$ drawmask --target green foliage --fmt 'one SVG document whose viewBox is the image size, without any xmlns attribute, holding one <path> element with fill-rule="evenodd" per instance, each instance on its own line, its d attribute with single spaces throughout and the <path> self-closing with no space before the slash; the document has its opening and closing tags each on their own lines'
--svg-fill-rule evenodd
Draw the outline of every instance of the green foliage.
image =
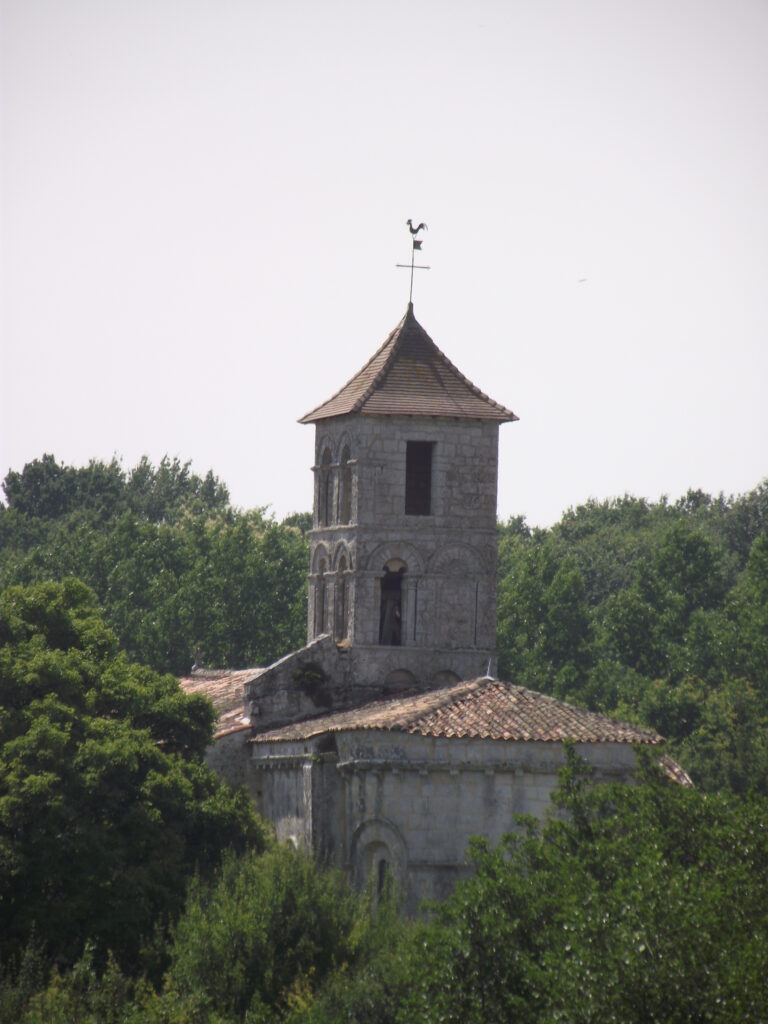
<svg viewBox="0 0 768 1024">
<path fill-rule="evenodd" d="M 0 507 L 0 585 L 27 584 L 76 576 L 97 593 L 106 620 L 129 657 L 159 670 L 185 674 L 195 659 L 209 667 L 266 664 L 303 643 L 306 625 L 307 514 L 297 514 L 279 526 L 259 510 L 243 513 L 230 508 L 226 488 L 209 472 L 204 479 L 190 473 L 189 464 L 164 458 L 155 470 L 145 458 L 126 475 L 116 460 L 107 465 L 95 461 L 80 469 L 58 465 L 49 454 L 5 478 L 8 507 Z"/>
<path fill-rule="evenodd" d="M 195 882 L 189 892 L 186 908 L 174 931 L 169 976 L 170 988 L 192 1004 L 215 1010 L 228 1018 L 241 1020 L 249 1010 L 253 1020 L 272 1019 L 269 1014 L 286 1011 L 304 993 L 306 998 L 330 971 L 347 961 L 358 906 L 342 876 L 318 869 L 308 858 L 290 847 L 279 847 L 264 854 L 226 857 L 213 883 Z"/>
<path fill-rule="evenodd" d="M 194 880 L 172 938 L 168 976 L 159 992 L 126 976 L 111 959 L 99 964 L 89 947 L 72 969 L 45 980 L 45 963 L 32 943 L 14 980 L 0 978 L 0 1010 L 19 1024 L 257 1024 L 484 1024 L 496 1022 L 600 1024 L 604 1021 L 757 1024 L 768 1016 L 768 828 L 768 801 L 755 795 L 741 800 L 704 794 L 669 783 L 641 749 L 639 784 L 594 785 L 587 766 L 569 749 L 552 816 L 542 827 L 533 819 L 519 818 L 518 829 L 495 847 L 475 840 L 470 853 L 473 872 L 425 922 L 402 922 L 392 898 L 368 904 L 355 900 L 338 876 L 322 871 L 291 848 L 272 849 L 264 855 L 227 856 L 213 881 Z"/>
<path fill-rule="evenodd" d="M 286 1016 L 286 1024 L 346 1024 L 353 1021 L 357 1024 L 392 1024 L 414 988 L 420 971 L 425 944 L 431 942 L 435 929 L 429 924 L 407 921 L 402 918 L 397 894 L 390 891 L 363 902 L 351 937 L 349 960 L 330 973 L 312 997 L 301 1002 L 293 1001 Z"/>
<path fill-rule="evenodd" d="M 355 962 L 350 977 L 334 976 L 309 1011 L 296 1017 L 297 1021 L 360 1021 L 423 1024 L 574 1021 L 578 1024 L 669 1022 L 761 1022 L 768 1013 L 768 993 L 764 981 L 768 967 L 768 834 L 765 798 L 735 801 L 706 795 L 668 783 L 645 756 L 641 785 L 593 785 L 585 766 L 570 752 L 556 797 L 557 813 L 541 830 L 532 819 L 520 819 L 518 834 L 508 836 L 495 848 L 477 840 L 472 848 L 473 875 L 458 886 L 429 923 L 389 935 L 382 961 L 395 980 L 391 989 L 377 986 L 376 962 Z"/>
<path fill-rule="evenodd" d="M 590 660 L 591 626 L 582 577 L 574 561 L 568 558 L 558 558 L 554 549 L 539 537 L 529 540 L 519 533 L 502 539 L 501 563 L 503 570 L 499 586 L 499 621 L 500 671 L 502 676 L 516 679 L 533 686 L 543 679 L 549 679 L 547 690 L 569 688 L 556 686 L 556 677 L 571 680 L 584 674 Z"/>
<path fill-rule="evenodd" d="M 299 530 L 302 535 L 308 534 L 313 525 L 313 516 L 311 512 L 297 512 L 289 515 L 282 520 L 281 525 L 285 527 L 293 527 Z"/>
<path fill-rule="evenodd" d="M 25 465 L 21 473 L 10 470 L 2 484 L 10 511 L 36 519 L 58 519 L 72 513 L 86 511 L 102 519 L 130 511 L 151 522 L 174 521 L 184 514 L 194 511 L 207 513 L 228 508 L 229 501 L 227 488 L 209 471 L 204 479 L 190 472 L 190 462 L 182 464 L 177 457 L 172 460 L 165 455 L 156 470 L 145 456 L 127 476 L 116 458 L 107 464 L 96 460 L 81 468 L 59 465 L 53 455 L 46 454 L 41 458 Z"/>
<path fill-rule="evenodd" d="M 264 842 L 246 796 L 221 785 L 201 760 L 212 731 L 213 710 L 205 699 L 185 696 L 174 678 L 128 662 L 101 617 L 93 594 L 78 580 L 8 588 L 0 598 L 0 936 L 0 958 L 18 955 L 33 934 L 39 935 L 51 957 L 77 958 L 90 938 L 100 953 L 110 948 L 124 964 L 133 966 L 157 921 L 174 916 L 182 906 L 186 876 L 196 867 L 210 872 L 224 848 Z"/>
<path fill-rule="evenodd" d="M 551 530 L 528 530 L 520 519 L 500 526 L 498 628 L 500 673 L 505 677 L 597 710 L 652 726 L 668 738 L 671 750 L 689 770 L 698 786 L 710 791 L 768 792 L 764 753 L 768 736 L 768 488 L 764 483 L 749 494 L 732 500 L 692 491 L 673 505 L 664 500 L 654 504 L 630 497 L 571 508 Z"/>
</svg>

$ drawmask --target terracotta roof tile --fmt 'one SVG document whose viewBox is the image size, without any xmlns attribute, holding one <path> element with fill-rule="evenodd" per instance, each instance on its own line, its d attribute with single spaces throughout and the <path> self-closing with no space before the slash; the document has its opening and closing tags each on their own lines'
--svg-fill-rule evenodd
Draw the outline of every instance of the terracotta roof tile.
<svg viewBox="0 0 768 1024">
<path fill-rule="evenodd" d="M 217 714 L 215 738 L 220 738 L 225 735 L 250 727 L 249 708 L 245 701 L 244 688 L 245 683 L 256 678 L 263 672 L 262 667 L 242 670 L 196 670 L 191 676 L 178 679 L 180 686 L 187 694 L 202 694 L 210 700 Z"/>
<path fill-rule="evenodd" d="M 690 777 L 684 769 L 667 754 L 662 754 L 658 761 L 658 765 L 666 776 L 673 781 L 687 788 L 693 788 L 693 783 Z"/>
<path fill-rule="evenodd" d="M 364 367 L 327 401 L 305 415 L 299 422 L 310 423 L 323 419 L 353 413 L 377 415 L 412 415 L 466 418 L 504 422 L 518 419 L 512 411 L 492 400 L 466 378 L 439 349 L 414 317 L 412 303 L 402 320 Z"/>
<path fill-rule="evenodd" d="M 303 740 L 328 732 L 367 730 L 385 730 L 434 737 L 519 741 L 560 742 L 567 740 L 585 743 L 600 742 L 658 744 L 664 741 L 653 731 L 617 721 L 513 684 L 482 678 L 416 696 L 376 701 L 355 709 L 333 713 L 256 735 L 252 742 Z"/>
</svg>

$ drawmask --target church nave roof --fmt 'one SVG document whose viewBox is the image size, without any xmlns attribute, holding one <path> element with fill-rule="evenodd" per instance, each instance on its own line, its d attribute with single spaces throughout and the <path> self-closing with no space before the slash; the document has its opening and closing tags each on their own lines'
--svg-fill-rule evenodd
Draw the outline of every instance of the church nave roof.
<svg viewBox="0 0 768 1024">
<path fill-rule="evenodd" d="M 654 745 L 663 743 L 663 738 L 651 730 L 621 722 L 522 687 L 486 677 L 463 682 L 415 696 L 378 700 L 350 710 L 335 712 L 265 732 L 254 736 L 251 743 L 305 740 L 322 733 L 361 730 L 387 730 L 433 737 L 465 739 L 484 739 L 527 742 L 636 743 Z"/>
</svg>

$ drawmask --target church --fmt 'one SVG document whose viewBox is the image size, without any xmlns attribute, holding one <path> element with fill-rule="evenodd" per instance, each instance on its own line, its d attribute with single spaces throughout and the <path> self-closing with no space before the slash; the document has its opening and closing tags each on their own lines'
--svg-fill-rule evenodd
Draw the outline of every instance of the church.
<svg viewBox="0 0 768 1024">
<path fill-rule="evenodd" d="M 637 744 L 659 746 L 663 739 L 649 730 L 622 723 L 495 678 L 498 428 L 518 418 L 464 377 L 419 325 L 410 302 L 403 318 L 361 370 L 336 393 L 299 420 L 315 427 L 313 528 L 311 532 L 306 645 L 269 666 L 232 672 L 196 672 L 181 683 L 190 692 L 206 692 L 219 712 L 217 739 L 208 760 L 226 779 L 246 785 L 260 814 L 273 821 L 278 837 L 346 870 L 357 884 L 380 888 L 388 877 L 395 880 L 411 913 L 427 898 L 442 899 L 465 872 L 469 837 L 481 834 L 493 842 L 512 829 L 517 813 L 545 816 L 568 740 L 603 780 L 631 778 Z M 660 761 L 671 776 L 685 785 L 688 777 L 665 756 Z"/>
</svg>

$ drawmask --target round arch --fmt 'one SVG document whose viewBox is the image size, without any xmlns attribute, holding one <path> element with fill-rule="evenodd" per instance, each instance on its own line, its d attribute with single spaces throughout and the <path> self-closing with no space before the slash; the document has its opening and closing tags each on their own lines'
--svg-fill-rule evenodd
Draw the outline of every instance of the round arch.
<svg viewBox="0 0 768 1024">
<path fill-rule="evenodd" d="M 346 542 L 342 541 L 335 548 L 332 561 L 333 571 L 338 571 L 343 558 L 346 562 L 346 570 L 353 570 L 353 563 L 352 552 Z"/>
<path fill-rule="evenodd" d="M 461 575 L 474 574 L 483 569 L 482 556 L 477 550 L 466 544 L 451 544 L 441 547 L 431 555 L 428 566 L 428 571 L 433 574 Z"/>
<path fill-rule="evenodd" d="M 412 672 L 406 669 L 394 669 L 385 677 L 383 685 L 385 693 L 391 693 L 400 691 L 414 687 L 417 683 L 416 678 Z"/>
<path fill-rule="evenodd" d="M 318 466 L 322 464 L 323 455 L 326 450 L 331 456 L 328 461 L 332 462 L 332 455 L 335 445 L 333 437 L 329 433 L 325 433 L 317 438 L 315 451 L 316 455 L 316 462 Z"/>
<path fill-rule="evenodd" d="M 430 681 L 430 686 L 437 688 L 446 687 L 457 683 L 461 681 L 461 677 L 454 671 L 450 669 L 442 669 L 433 674 Z"/>
<path fill-rule="evenodd" d="M 361 823 L 353 833 L 351 847 L 351 862 L 354 878 L 360 889 L 370 882 L 378 888 L 381 877 L 381 862 L 385 862 L 388 875 L 400 890 L 404 891 L 407 879 L 407 847 L 402 835 L 393 823 L 383 818 L 373 818 Z"/>
<path fill-rule="evenodd" d="M 369 556 L 366 563 L 366 568 L 370 571 L 379 572 L 393 560 L 397 560 L 406 567 L 409 574 L 423 574 L 425 561 L 420 551 L 413 545 L 407 542 L 398 542 L 394 541 L 379 545 Z"/>
<path fill-rule="evenodd" d="M 331 562 L 328 550 L 324 544 L 320 541 L 315 548 L 312 555 L 311 573 L 315 574 L 319 573 L 321 563 L 325 562 L 324 572 L 327 572 Z"/>
<path fill-rule="evenodd" d="M 348 458 L 352 458 L 353 443 L 351 435 L 346 429 L 337 439 L 335 443 L 335 460 L 338 464 L 342 462 L 342 455 L 346 447 L 349 453 Z"/>
</svg>

